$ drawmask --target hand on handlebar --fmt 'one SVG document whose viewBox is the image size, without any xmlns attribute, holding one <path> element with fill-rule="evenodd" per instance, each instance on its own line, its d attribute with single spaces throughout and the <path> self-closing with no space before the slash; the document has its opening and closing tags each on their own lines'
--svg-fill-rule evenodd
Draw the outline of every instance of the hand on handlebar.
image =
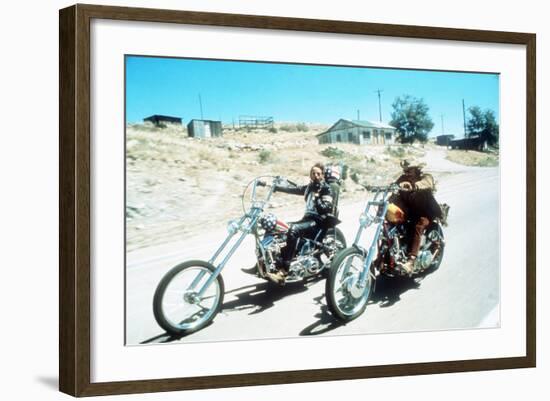
<svg viewBox="0 0 550 401">
<path fill-rule="evenodd" d="M 413 190 L 414 189 L 412 184 L 411 183 L 407 181 L 402 181 L 404 182 L 399 183 L 399 186 L 400 190 L 407 192 L 409 192 Z"/>
<path fill-rule="evenodd" d="M 394 183 L 391 184 L 387 186 L 379 186 L 367 185 L 363 185 L 368 191 L 373 192 L 397 192 L 401 190 L 400 186 Z"/>
</svg>

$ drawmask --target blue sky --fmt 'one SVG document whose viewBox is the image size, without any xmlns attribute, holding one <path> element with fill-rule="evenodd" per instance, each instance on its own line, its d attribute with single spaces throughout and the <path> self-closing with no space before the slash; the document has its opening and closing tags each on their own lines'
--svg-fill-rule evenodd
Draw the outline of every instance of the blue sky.
<svg viewBox="0 0 550 401">
<path fill-rule="evenodd" d="M 149 115 L 160 114 L 181 117 L 185 123 L 194 118 L 201 118 L 199 94 L 202 100 L 203 118 L 221 120 L 225 123 L 238 122 L 239 115 L 273 116 L 276 121 L 287 121 L 332 124 L 341 118 L 357 120 L 357 109 L 362 120 L 379 121 L 378 95 L 375 91 L 381 89 L 382 122 L 389 122 L 391 118 L 392 104 L 396 97 L 408 94 L 424 100 L 429 107 L 434 126 L 430 136 L 446 133 L 461 137 L 463 132 L 462 98 L 467 108 L 474 105 L 493 111 L 499 119 L 499 78 L 497 74 L 487 74 L 350 67 L 186 59 L 126 56 L 126 122 L 138 122 Z"/>
</svg>

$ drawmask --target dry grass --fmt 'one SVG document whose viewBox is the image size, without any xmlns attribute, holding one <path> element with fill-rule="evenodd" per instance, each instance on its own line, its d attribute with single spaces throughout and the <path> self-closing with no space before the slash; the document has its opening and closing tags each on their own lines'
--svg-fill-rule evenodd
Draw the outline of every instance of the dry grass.
<svg viewBox="0 0 550 401">
<path fill-rule="evenodd" d="M 364 197 L 363 183 L 384 184 L 396 177 L 400 170 L 398 161 L 403 157 L 414 159 L 424 156 L 423 149 L 410 146 L 361 146 L 343 143 L 328 145 L 319 145 L 315 135 L 327 128 L 320 126 L 308 126 L 308 131 L 289 132 L 280 130 L 276 133 L 260 130 L 249 132 L 224 129 L 224 137 L 204 139 L 189 138 L 184 127 L 172 126 L 163 129 L 148 125 L 133 124 L 127 127 L 127 245 L 129 250 L 182 238 L 204 231 L 223 227 L 227 219 L 236 217 L 242 212 L 241 196 L 246 184 L 255 177 L 262 175 L 284 176 L 297 183 L 307 183 L 309 167 L 317 162 L 343 162 L 350 167 L 350 177 L 344 183 L 340 202 L 350 202 Z M 303 198 L 295 196 L 275 194 L 273 213 L 294 210 L 299 219 L 303 210 Z M 335 152 L 327 148 L 337 148 Z"/>
<path fill-rule="evenodd" d="M 453 162 L 460 164 L 469 166 L 490 167 L 494 167 L 499 165 L 499 156 L 498 152 L 483 152 L 471 150 L 449 150 L 447 153 L 447 159 Z"/>
</svg>

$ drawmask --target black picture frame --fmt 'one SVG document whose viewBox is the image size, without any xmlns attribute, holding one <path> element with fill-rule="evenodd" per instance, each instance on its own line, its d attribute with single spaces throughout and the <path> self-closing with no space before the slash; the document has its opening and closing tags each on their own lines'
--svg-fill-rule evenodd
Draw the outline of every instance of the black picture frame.
<svg viewBox="0 0 550 401">
<path fill-rule="evenodd" d="M 535 367 L 536 362 L 536 221 L 536 86 L 536 34 L 413 26 L 325 20 L 149 9 L 87 5 L 79 4 L 60 10 L 59 19 L 60 34 L 59 109 L 59 149 L 60 153 L 59 172 L 60 275 L 59 306 L 60 313 L 59 340 L 59 391 L 75 396 L 87 396 L 243 386 L 412 375 Z M 195 377 L 96 383 L 90 381 L 91 344 L 90 321 L 90 214 L 91 208 L 90 179 L 90 23 L 94 18 L 101 19 L 215 26 L 349 34 L 494 43 L 526 45 L 527 94 L 526 143 L 527 147 L 526 238 L 526 355 L 522 357 L 502 358 L 323 369 Z"/>
</svg>

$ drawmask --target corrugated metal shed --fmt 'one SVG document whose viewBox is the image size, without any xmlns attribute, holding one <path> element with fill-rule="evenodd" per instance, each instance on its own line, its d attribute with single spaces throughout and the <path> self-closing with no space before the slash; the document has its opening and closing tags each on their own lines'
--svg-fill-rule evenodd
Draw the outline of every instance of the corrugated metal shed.
<svg viewBox="0 0 550 401">
<path fill-rule="evenodd" d="M 187 126 L 188 130 L 188 134 L 190 137 L 201 138 L 219 137 L 223 135 L 221 121 L 203 120 L 194 119 L 189 122 Z"/>
</svg>

